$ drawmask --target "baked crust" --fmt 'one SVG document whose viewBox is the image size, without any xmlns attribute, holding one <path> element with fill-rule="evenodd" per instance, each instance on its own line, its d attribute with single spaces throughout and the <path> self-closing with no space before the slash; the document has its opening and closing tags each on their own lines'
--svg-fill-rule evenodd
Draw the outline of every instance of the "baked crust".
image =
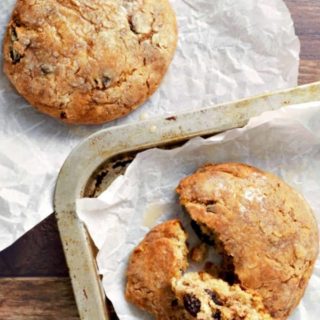
<svg viewBox="0 0 320 320">
<path fill-rule="evenodd" d="M 236 163 L 210 164 L 201 168 L 192 175 L 182 180 L 177 188 L 181 203 L 194 221 L 213 233 L 222 244 L 226 253 L 233 259 L 234 270 L 242 288 L 255 290 L 260 294 L 269 313 L 276 319 L 286 319 L 298 304 L 303 295 L 312 271 L 318 252 L 319 241 L 317 225 L 311 209 L 301 195 L 276 176 L 247 165 Z"/>
<path fill-rule="evenodd" d="M 153 228 L 136 248 L 131 255 L 127 271 L 126 298 L 140 308 L 152 314 L 159 320 L 173 319 L 184 319 L 180 313 L 176 305 L 176 299 L 171 289 L 171 282 L 173 278 L 179 278 L 186 269 L 188 264 L 187 259 L 188 250 L 186 244 L 187 236 L 178 220 L 170 220 Z"/>
<path fill-rule="evenodd" d="M 143 103 L 158 87 L 173 57 L 177 41 L 177 27 L 174 13 L 167 0 L 18 0 L 7 29 L 4 42 L 4 71 L 19 93 L 32 105 L 40 111 L 65 122 L 77 124 L 97 124 L 123 117 Z"/>
</svg>

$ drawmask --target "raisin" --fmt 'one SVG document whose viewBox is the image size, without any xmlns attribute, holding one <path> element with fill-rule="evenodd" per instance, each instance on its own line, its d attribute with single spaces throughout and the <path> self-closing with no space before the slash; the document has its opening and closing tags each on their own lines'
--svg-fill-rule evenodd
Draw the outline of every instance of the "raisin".
<svg viewBox="0 0 320 320">
<path fill-rule="evenodd" d="M 96 88 L 101 90 L 106 89 L 109 85 L 111 81 L 111 78 L 105 75 L 102 76 L 102 77 L 98 79 L 94 79 L 94 81 Z"/>
<path fill-rule="evenodd" d="M 61 112 L 60 114 L 60 118 L 63 119 L 67 119 L 67 115 L 66 112 Z"/>
<path fill-rule="evenodd" d="M 194 317 L 196 317 L 201 308 L 201 303 L 199 299 L 194 295 L 190 294 L 187 294 L 183 296 L 183 301 L 185 309 Z"/>
<path fill-rule="evenodd" d="M 178 305 L 178 301 L 179 300 L 175 299 L 171 301 L 171 306 L 172 308 L 176 308 Z"/>
<path fill-rule="evenodd" d="M 221 318 L 221 311 L 220 310 L 216 310 L 212 315 L 212 318 L 218 320 L 222 319 Z"/>
<path fill-rule="evenodd" d="M 54 71 L 52 66 L 48 64 L 42 64 L 40 67 L 41 70 L 43 74 L 47 75 L 48 74 L 53 73 L 53 71 Z"/>
<path fill-rule="evenodd" d="M 15 64 L 19 63 L 21 59 L 21 55 L 15 50 L 11 47 L 10 50 L 10 56 L 13 63 L 14 64 Z"/>
<path fill-rule="evenodd" d="M 211 298 L 215 304 L 221 306 L 222 304 L 222 303 L 219 298 L 217 294 L 218 293 L 216 293 L 213 291 L 209 289 L 205 289 L 205 291 Z"/>
<path fill-rule="evenodd" d="M 215 200 L 209 200 L 205 201 L 205 204 L 208 206 L 212 206 L 216 204 L 218 202 Z"/>
</svg>

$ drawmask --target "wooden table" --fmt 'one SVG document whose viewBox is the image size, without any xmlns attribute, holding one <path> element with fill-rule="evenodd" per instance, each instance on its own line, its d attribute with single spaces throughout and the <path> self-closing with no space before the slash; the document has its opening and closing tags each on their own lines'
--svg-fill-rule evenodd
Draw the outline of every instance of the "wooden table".
<svg viewBox="0 0 320 320">
<path fill-rule="evenodd" d="M 0 254 L 0 320 L 54 320 L 74 320 L 79 319 L 64 257 L 54 216 L 53 214 Z M 320 0 L 285 0 L 293 16 L 297 33 L 302 43 L 299 83 L 304 84 L 320 80 Z"/>
</svg>

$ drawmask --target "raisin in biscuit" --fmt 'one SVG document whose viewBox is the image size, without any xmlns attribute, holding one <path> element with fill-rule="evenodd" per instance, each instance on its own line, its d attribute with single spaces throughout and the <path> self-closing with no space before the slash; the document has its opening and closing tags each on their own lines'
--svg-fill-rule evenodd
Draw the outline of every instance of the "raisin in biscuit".
<svg viewBox="0 0 320 320">
<path fill-rule="evenodd" d="M 186 273 L 181 279 L 173 279 L 172 284 L 173 291 L 178 299 L 179 303 L 186 311 L 185 319 L 196 319 L 207 320 L 211 319 L 224 320 L 233 320 L 237 319 L 246 320 L 270 320 L 272 319 L 265 309 L 261 300 L 261 297 L 253 292 L 242 290 L 239 285 L 230 285 L 226 282 L 220 279 L 216 279 L 206 273 Z"/>
<path fill-rule="evenodd" d="M 269 313 L 276 319 L 286 319 L 297 305 L 303 295 L 312 271 L 318 252 L 318 234 L 317 225 L 311 209 L 302 196 L 277 177 L 271 174 L 243 164 L 235 163 L 225 163 L 227 164 L 207 165 L 201 168 L 194 174 L 182 180 L 177 188 L 181 203 L 194 221 L 201 227 L 202 232 L 209 232 L 222 248 L 228 260 L 232 260 L 234 271 L 242 288 L 256 290 L 261 297 Z"/>
<path fill-rule="evenodd" d="M 179 308 L 176 303 L 176 299 L 171 289 L 171 279 L 180 277 L 187 267 L 187 258 L 188 250 L 186 244 L 187 236 L 178 220 L 171 220 L 157 226 L 150 231 L 139 245 L 135 249 L 131 255 L 127 271 L 126 299 L 140 308 L 154 315 L 159 320 L 174 320 L 183 319 L 183 312 L 180 312 Z"/>
<path fill-rule="evenodd" d="M 167 0 L 18 0 L 7 29 L 4 44 L 4 71 L 19 93 L 40 111 L 65 122 L 79 124 L 97 124 L 113 120 L 126 115 L 144 102 L 158 87 L 172 59 L 176 47 L 177 37 L 177 27 L 174 13 Z"/>
</svg>

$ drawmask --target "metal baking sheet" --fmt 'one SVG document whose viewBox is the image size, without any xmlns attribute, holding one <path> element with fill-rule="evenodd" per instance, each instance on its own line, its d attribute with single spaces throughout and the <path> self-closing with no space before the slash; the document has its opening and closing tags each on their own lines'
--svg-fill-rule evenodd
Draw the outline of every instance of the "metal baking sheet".
<svg viewBox="0 0 320 320">
<path fill-rule="evenodd" d="M 265 111 L 272 110 L 288 105 L 320 100 L 320 82 L 229 103 L 219 105 L 193 112 L 165 118 L 156 118 L 130 125 L 114 127 L 97 132 L 81 143 L 70 155 L 64 164 L 59 174 L 54 197 L 54 205 L 60 234 L 69 269 L 80 318 L 84 320 L 99 320 L 116 319 L 115 315 L 111 313 L 100 280 L 95 260 L 96 250 L 84 226 L 76 216 L 75 207 L 76 199 L 83 197 L 95 197 L 105 190 L 118 175 L 123 173 L 138 152 L 152 147 L 171 148 L 184 142 L 192 137 L 212 135 L 230 129 L 244 126 L 252 116 L 256 116 Z"/>
</svg>

